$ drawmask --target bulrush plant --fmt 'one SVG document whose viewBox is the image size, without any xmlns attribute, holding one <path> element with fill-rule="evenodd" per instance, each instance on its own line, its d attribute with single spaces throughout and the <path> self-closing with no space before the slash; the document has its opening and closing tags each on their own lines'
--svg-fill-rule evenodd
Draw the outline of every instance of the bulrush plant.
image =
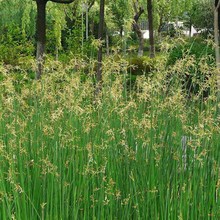
<svg viewBox="0 0 220 220">
<path fill-rule="evenodd" d="M 190 101 L 182 85 L 183 60 L 178 62 L 168 70 L 159 64 L 150 77 L 143 76 L 137 76 L 135 90 L 130 90 L 126 87 L 127 63 L 122 60 L 115 61 L 110 57 L 111 63 L 107 59 L 103 64 L 103 88 L 99 96 L 94 97 L 94 75 L 89 72 L 85 78 L 82 74 L 81 69 L 66 65 L 48 63 L 41 81 L 30 80 L 22 85 L 17 92 L 14 75 L 1 66 L 0 71 L 1 78 L 0 85 L 0 219 L 34 220 L 87 219 L 162 219 L 166 220 L 187 219 L 220 219 L 220 202 L 219 198 L 220 188 L 220 155 L 219 116 L 216 112 L 215 88 L 212 84 L 214 80 L 211 75 L 205 82 L 201 82 L 200 89 L 211 87 L 209 96 L 204 99 L 199 99 L 197 94 L 192 94 Z M 197 67 L 204 73 L 210 73 L 214 68 L 201 63 Z M 166 83 L 173 76 L 172 83 Z M 189 63 L 184 65 L 188 68 Z"/>
</svg>

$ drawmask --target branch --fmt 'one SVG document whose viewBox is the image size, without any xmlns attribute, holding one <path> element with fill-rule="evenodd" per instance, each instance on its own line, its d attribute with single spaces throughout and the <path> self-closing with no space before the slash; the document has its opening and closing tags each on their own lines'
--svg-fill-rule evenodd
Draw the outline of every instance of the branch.
<svg viewBox="0 0 220 220">
<path fill-rule="evenodd" d="M 137 22 L 142 14 L 144 13 L 144 9 L 141 7 L 140 7 L 138 12 L 136 13 L 134 17 L 134 21 Z"/>
<path fill-rule="evenodd" d="M 73 2 L 75 0 L 49 0 L 56 3 L 66 4 L 69 4 Z"/>
<path fill-rule="evenodd" d="M 137 14 L 138 12 L 138 1 L 133 1 L 133 5 L 135 13 Z"/>
<path fill-rule="evenodd" d="M 89 12 L 90 10 L 91 9 L 95 2 L 95 0 L 94 0 L 89 4 L 88 9 Z"/>
<path fill-rule="evenodd" d="M 220 0 L 218 0 L 218 4 L 215 0 L 215 10 L 218 10 L 220 6 Z M 217 4 L 216 5 L 216 3 L 217 3 Z"/>
</svg>

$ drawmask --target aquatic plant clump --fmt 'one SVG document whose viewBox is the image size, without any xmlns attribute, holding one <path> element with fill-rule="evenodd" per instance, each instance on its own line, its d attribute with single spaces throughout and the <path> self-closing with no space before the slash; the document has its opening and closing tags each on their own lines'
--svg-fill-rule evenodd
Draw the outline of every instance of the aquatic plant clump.
<svg viewBox="0 0 220 220">
<path fill-rule="evenodd" d="M 218 105 L 214 91 L 210 90 L 210 95 L 204 99 L 200 99 L 199 95 L 192 95 L 191 99 L 185 94 L 182 86 L 181 79 L 175 78 L 171 84 L 167 83 L 168 75 L 173 71 L 158 67 L 151 78 L 141 75 L 136 78 L 135 89 L 128 90 L 126 80 L 127 68 L 120 64 L 106 61 L 103 66 L 103 87 L 99 94 L 95 96 L 94 79 L 92 70 L 85 79 L 78 70 L 71 74 L 72 66 L 64 67 L 58 64 L 54 64 L 45 68 L 47 72 L 40 81 L 30 80 L 25 72 L 19 79 L 1 66 L 0 100 L 0 220 L 15 219 L 21 220 L 30 219 L 165 219 L 220 219 L 220 208 L 219 191 L 220 187 L 219 166 L 220 146 Z M 205 83 L 210 85 L 214 82 L 211 77 Z M 174 66 L 173 72 L 178 71 L 179 66 Z"/>
</svg>

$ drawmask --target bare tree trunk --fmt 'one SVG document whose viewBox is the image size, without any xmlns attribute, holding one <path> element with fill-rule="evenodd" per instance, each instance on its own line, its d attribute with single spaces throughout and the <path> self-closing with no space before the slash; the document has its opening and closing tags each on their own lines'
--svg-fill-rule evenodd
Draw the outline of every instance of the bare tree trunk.
<svg viewBox="0 0 220 220">
<path fill-rule="evenodd" d="M 121 26 L 120 29 L 120 37 L 122 40 L 123 36 L 123 26 Z"/>
<path fill-rule="evenodd" d="M 140 28 L 140 27 L 137 22 L 134 22 L 133 25 L 133 29 L 136 33 L 138 37 L 139 42 L 138 55 L 139 57 L 143 56 L 144 48 L 144 41 L 143 34 Z"/>
<path fill-rule="evenodd" d="M 44 57 L 46 40 L 46 1 L 37 1 L 37 40 L 37 55 L 36 53 L 37 64 L 36 79 L 40 79 L 43 72 Z"/>
<path fill-rule="evenodd" d="M 189 27 L 189 37 L 192 37 L 192 21 L 190 16 Z"/>
<path fill-rule="evenodd" d="M 100 12 L 99 25 L 98 36 L 99 40 L 101 40 L 102 42 L 103 39 L 104 21 L 104 14 L 105 0 L 100 0 Z M 98 84 L 101 84 L 102 78 L 102 56 L 103 58 L 102 50 L 103 46 L 102 43 L 101 43 L 99 47 L 98 54 L 98 66 L 96 75 L 96 79 Z M 99 90 L 101 88 L 100 86 Z"/>
<path fill-rule="evenodd" d="M 149 29 L 149 34 L 150 50 L 150 58 L 156 57 L 155 56 L 155 52 L 154 39 L 154 35 L 153 20 L 153 9 L 152 0 L 147 0 L 147 9 L 148 13 Z"/>
<path fill-rule="evenodd" d="M 141 6 L 140 8 L 137 0 L 136 2 L 133 3 L 134 10 L 135 12 L 133 24 L 133 29 L 134 31 L 137 35 L 139 42 L 138 57 L 143 56 L 144 48 L 144 41 L 143 34 L 141 30 L 140 25 L 139 26 L 138 21 L 140 17 L 144 12 L 144 10 Z"/>
<path fill-rule="evenodd" d="M 43 71 L 44 59 L 45 50 L 46 40 L 46 5 L 48 0 L 36 0 L 37 8 L 37 18 L 36 22 L 37 34 L 37 51 L 36 58 L 37 62 L 36 79 L 40 79 L 42 75 Z M 73 2 L 75 0 L 49 0 L 56 3 L 68 4 Z"/>
</svg>

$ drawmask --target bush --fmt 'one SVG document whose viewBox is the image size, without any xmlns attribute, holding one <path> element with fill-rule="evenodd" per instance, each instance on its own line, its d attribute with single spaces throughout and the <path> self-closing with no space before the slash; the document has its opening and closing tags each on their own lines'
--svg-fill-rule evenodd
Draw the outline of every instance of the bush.
<svg viewBox="0 0 220 220">
<path fill-rule="evenodd" d="M 215 55 L 212 45 L 208 44 L 204 39 L 200 38 L 193 38 L 186 42 L 182 42 L 178 43 L 170 50 L 167 62 L 167 66 L 175 64 L 177 60 L 184 58 L 185 54 L 190 55 L 196 56 L 195 57 L 198 62 L 202 57 L 210 57 L 208 56 L 214 57 Z M 206 61 L 210 64 L 213 64 L 213 61 L 208 60 Z"/>
<path fill-rule="evenodd" d="M 24 57 L 29 56 L 33 56 L 35 52 L 35 49 L 33 44 L 29 38 L 29 40 L 25 37 L 22 35 L 21 31 L 18 27 L 14 27 L 14 28 L 15 29 L 11 30 L 13 27 L 9 27 L 5 29 L 5 31 L 1 34 L 0 35 L 0 61 L 6 64 L 14 65 L 18 65 L 20 57 Z"/>
<path fill-rule="evenodd" d="M 187 93 L 190 97 L 193 94 L 199 95 L 199 92 L 202 97 L 207 97 L 210 92 L 210 87 L 208 82 L 210 78 L 214 71 L 210 71 L 215 67 L 214 50 L 211 45 L 207 43 L 204 39 L 199 38 L 195 38 L 188 41 L 189 42 L 180 43 L 173 47 L 169 54 L 166 67 L 171 70 L 171 74 L 169 79 L 172 84 L 175 78 L 180 78 L 176 80 L 181 79 L 183 88 Z"/>
<path fill-rule="evenodd" d="M 128 58 L 128 61 L 129 65 L 128 72 L 133 75 L 144 75 L 142 74 L 148 75 L 153 72 L 157 64 L 160 59 L 160 57 L 157 57 L 152 59 L 146 56 L 142 56 L 144 57 L 136 57 Z"/>
</svg>

